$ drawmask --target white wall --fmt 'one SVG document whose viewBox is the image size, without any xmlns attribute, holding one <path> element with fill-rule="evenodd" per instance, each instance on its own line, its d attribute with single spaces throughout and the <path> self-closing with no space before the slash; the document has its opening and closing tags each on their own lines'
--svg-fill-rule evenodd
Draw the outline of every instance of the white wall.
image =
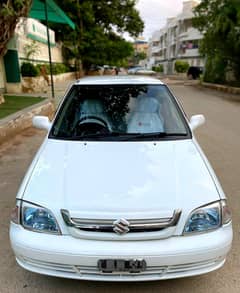
<svg viewBox="0 0 240 293">
<path fill-rule="evenodd" d="M 26 19 L 22 18 L 19 23 L 15 31 L 15 35 L 17 42 L 17 47 L 19 58 L 26 58 L 25 49 L 24 51 L 24 46 L 33 42 L 32 38 L 28 37 L 29 34 L 36 38 L 43 41 L 35 41 L 38 48 L 38 52 L 34 55 L 29 58 L 38 61 L 49 61 L 48 47 L 46 43 L 47 39 L 46 27 L 38 21 L 30 18 Z M 61 50 L 61 46 L 55 42 L 55 33 L 53 30 L 49 30 L 50 36 L 50 42 L 55 46 L 51 46 L 52 60 L 53 62 L 57 62 L 62 63 L 63 59 Z"/>
<path fill-rule="evenodd" d="M 39 60 L 43 61 L 47 61 L 49 60 L 48 47 L 46 44 L 35 41 L 36 42 L 38 47 L 38 52 L 30 58 L 36 60 L 36 62 Z M 18 38 L 18 50 L 19 58 L 26 58 L 24 47 L 26 44 L 30 44 L 34 41 L 25 36 L 21 36 L 21 38 Z M 61 48 L 58 44 L 57 46 L 53 47 L 51 47 L 52 61 L 54 62 L 58 62 L 62 63 L 63 61 L 62 53 Z"/>
</svg>

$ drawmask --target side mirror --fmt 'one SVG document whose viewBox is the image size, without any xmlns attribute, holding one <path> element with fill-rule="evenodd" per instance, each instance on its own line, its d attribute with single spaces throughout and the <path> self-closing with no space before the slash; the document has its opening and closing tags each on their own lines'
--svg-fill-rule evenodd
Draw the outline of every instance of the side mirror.
<svg viewBox="0 0 240 293">
<path fill-rule="evenodd" d="M 194 130 L 205 123 L 205 119 L 204 115 L 200 114 L 198 115 L 193 115 L 190 119 L 190 127 L 192 131 Z"/>
<path fill-rule="evenodd" d="M 49 118 L 45 116 L 34 116 L 32 120 L 32 123 L 34 127 L 41 129 L 49 130 L 51 128 L 52 124 L 49 120 Z"/>
</svg>

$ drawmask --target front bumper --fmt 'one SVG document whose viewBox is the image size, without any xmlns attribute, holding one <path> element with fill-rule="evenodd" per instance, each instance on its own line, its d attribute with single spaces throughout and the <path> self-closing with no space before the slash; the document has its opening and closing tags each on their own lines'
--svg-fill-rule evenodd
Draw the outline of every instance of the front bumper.
<svg viewBox="0 0 240 293">
<path fill-rule="evenodd" d="M 178 236 L 159 240 L 137 241 L 102 241 L 79 239 L 66 235 L 53 235 L 33 232 L 26 230 L 19 225 L 11 223 L 10 232 L 10 240 L 18 262 L 23 268 L 37 273 L 67 278 L 106 281 L 138 281 L 155 280 L 176 278 L 203 274 L 219 268 L 224 264 L 226 256 L 231 247 L 232 237 L 232 228 L 231 223 L 213 232 L 189 236 Z M 130 273 L 116 273 L 108 274 L 100 272 L 97 267 L 97 260 L 106 258 L 117 259 L 145 259 L 147 266 L 146 271 L 134 274 Z"/>
</svg>

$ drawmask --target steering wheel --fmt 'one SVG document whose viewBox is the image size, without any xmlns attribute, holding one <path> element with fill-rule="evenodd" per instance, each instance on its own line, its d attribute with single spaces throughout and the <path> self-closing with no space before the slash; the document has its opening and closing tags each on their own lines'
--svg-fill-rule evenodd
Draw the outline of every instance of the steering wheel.
<svg viewBox="0 0 240 293">
<path fill-rule="evenodd" d="M 77 134 L 75 135 L 77 135 L 100 134 L 109 133 L 110 131 L 106 122 L 105 120 L 101 118 L 93 115 L 88 115 L 78 120 L 76 130 Z"/>
<path fill-rule="evenodd" d="M 104 124 L 105 127 L 108 128 L 108 126 L 105 120 L 97 116 L 92 115 L 88 115 L 84 117 L 83 116 L 80 120 L 79 118 L 78 125 L 81 125 L 83 121 L 88 120 L 92 120 L 90 119 L 97 120 L 96 122 L 91 122 L 94 124 L 100 124 L 100 125 Z M 101 122 L 102 123 L 97 123 L 97 121 Z"/>
</svg>

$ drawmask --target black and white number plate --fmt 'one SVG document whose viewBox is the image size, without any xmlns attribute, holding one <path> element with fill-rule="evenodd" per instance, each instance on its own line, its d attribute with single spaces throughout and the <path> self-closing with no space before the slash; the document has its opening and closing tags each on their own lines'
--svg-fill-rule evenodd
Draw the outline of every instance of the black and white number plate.
<svg viewBox="0 0 240 293">
<path fill-rule="evenodd" d="M 98 261 L 98 269 L 104 273 L 124 272 L 135 273 L 139 273 L 145 270 L 146 268 L 146 262 L 145 260 L 133 259 L 126 260 L 122 259 L 102 259 Z"/>
</svg>

